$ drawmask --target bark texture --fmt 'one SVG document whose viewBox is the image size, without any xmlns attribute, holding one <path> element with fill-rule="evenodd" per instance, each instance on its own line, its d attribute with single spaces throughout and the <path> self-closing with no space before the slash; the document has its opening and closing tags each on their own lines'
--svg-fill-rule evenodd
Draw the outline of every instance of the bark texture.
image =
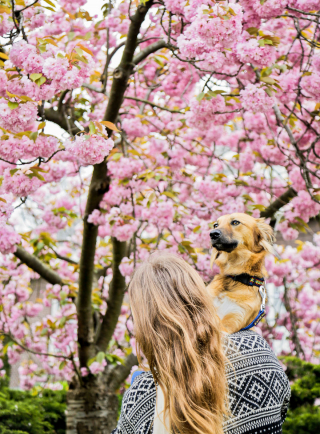
<svg viewBox="0 0 320 434">
<path fill-rule="evenodd" d="M 118 399 L 115 393 L 109 392 L 103 384 L 93 385 L 88 388 L 77 388 L 68 392 L 68 408 L 66 417 L 67 427 L 67 434 L 110 434 L 115 427 L 117 423 Z"/>
</svg>

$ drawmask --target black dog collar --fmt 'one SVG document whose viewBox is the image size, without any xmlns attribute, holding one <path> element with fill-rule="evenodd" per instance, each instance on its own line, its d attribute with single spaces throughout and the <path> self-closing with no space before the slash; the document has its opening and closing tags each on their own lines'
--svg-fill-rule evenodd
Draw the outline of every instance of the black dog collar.
<svg viewBox="0 0 320 434">
<path fill-rule="evenodd" d="M 244 274 L 236 275 L 229 275 L 227 276 L 233 279 L 233 280 L 244 284 L 248 286 L 255 286 L 259 287 L 262 285 L 264 285 L 264 280 L 265 279 L 254 276 L 248 275 L 250 274 L 242 273 Z"/>
</svg>

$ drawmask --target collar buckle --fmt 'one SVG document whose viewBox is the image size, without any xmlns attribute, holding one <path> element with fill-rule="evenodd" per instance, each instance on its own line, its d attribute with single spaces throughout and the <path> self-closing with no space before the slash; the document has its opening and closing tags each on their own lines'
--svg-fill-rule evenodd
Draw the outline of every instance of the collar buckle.
<svg viewBox="0 0 320 434">
<path fill-rule="evenodd" d="M 266 300 L 266 290 L 264 286 L 265 285 L 261 285 L 259 288 L 259 292 L 262 300 L 261 309 L 261 310 L 265 310 Z"/>
</svg>

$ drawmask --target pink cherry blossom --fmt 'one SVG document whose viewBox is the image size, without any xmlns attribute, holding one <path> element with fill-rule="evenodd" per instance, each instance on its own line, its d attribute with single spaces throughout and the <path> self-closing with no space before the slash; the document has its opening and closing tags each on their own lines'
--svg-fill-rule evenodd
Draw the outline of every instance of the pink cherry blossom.
<svg viewBox="0 0 320 434">
<path fill-rule="evenodd" d="M 87 136 L 84 135 L 80 136 L 76 136 L 74 140 L 70 140 L 70 139 L 65 142 L 65 146 L 68 152 L 72 155 L 76 157 L 81 164 L 86 165 L 96 164 L 101 163 L 108 154 L 113 147 L 114 143 L 112 139 L 106 139 L 101 136 L 95 135 Z"/>
<path fill-rule="evenodd" d="M 255 113 L 260 112 L 266 112 L 271 110 L 274 104 L 273 98 L 267 95 L 264 89 L 253 84 L 248 84 L 245 89 L 240 91 L 240 94 L 242 98 L 242 106 L 247 110 L 251 111 Z"/>
</svg>

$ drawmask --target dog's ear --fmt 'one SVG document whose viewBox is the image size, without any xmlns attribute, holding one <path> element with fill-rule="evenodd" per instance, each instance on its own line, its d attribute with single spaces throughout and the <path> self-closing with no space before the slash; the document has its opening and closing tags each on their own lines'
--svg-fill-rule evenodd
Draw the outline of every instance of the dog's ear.
<svg viewBox="0 0 320 434">
<path fill-rule="evenodd" d="M 211 270 L 217 257 L 219 252 L 218 251 L 217 249 L 213 247 L 211 256 L 210 261 L 210 268 Z"/>
<path fill-rule="evenodd" d="M 276 240 L 273 229 L 272 228 L 269 224 L 265 223 L 265 219 L 263 218 L 256 218 L 257 229 L 258 235 L 258 243 L 267 251 L 272 254 L 279 259 L 280 259 L 280 257 L 278 253 L 273 246 Z"/>
</svg>

